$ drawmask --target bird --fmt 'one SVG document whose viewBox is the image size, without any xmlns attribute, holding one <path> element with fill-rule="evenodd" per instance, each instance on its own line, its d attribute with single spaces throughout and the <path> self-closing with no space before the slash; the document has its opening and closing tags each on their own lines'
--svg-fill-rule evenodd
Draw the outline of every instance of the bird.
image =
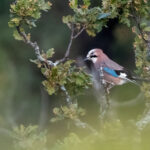
<svg viewBox="0 0 150 150">
<path fill-rule="evenodd" d="M 100 71 L 101 68 L 103 73 L 103 78 L 106 83 L 111 85 L 111 87 L 115 86 L 116 85 L 122 85 L 128 82 L 131 82 L 137 84 L 135 80 L 132 78 L 131 73 L 126 70 L 128 69 L 126 69 L 122 66 L 117 63 L 109 58 L 103 51 L 103 50 L 99 48 L 95 48 L 95 49 L 90 50 L 87 55 L 84 61 L 88 61 L 86 60 L 92 61 L 92 62 L 94 66 L 97 71 Z"/>
</svg>

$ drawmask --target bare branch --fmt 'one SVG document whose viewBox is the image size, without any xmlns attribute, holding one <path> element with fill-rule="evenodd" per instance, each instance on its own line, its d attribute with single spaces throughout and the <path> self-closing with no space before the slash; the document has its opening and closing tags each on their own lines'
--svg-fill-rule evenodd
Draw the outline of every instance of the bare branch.
<svg viewBox="0 0 150 150">
<path fill-rule="evenodd" d="M 72 44 L 74 39 L 76 39 L 85 29 L 85 27 L 82 28 L 79 32 L 74 35 L 75 31 L 75 28 L 73 24 L 71 27 L 71 32 L 70 39 L 67 49 L 63 58 L 59 60 L 58 59 L 55 63 L 56 65 L 63 62 L 67 60 L 70 54 Z"/>
<path fill-rule="evenodd" d="M 55 63 L 56 65 L 63 62 L 67 60 L 70 53 L 71 48 L 73 40 L 74 31 L 74 27 L 72 25 L 71 30 L 71 34 L 69 43 L 67 49 L 63 58 L 59 60 L 58 59 Z"/>
<path fill-rule="evenodd" d="M 69 107 L 72 103 L 73 104 L 70 96 L 68 92 L 65 87 L 66 86 L 61 86 L 61 90 L 65 93 L 66 97 L 66 101 Z"/>
<path fill-rule="evenodd" d="M 85 27 L 83 27 L 77 34 L 73 36 L 73 39 L 76 39 L 85 29 Z"/>
<path fill-rule="evenodd" d="M 38 60 L 47 64 L 50 66 L 54 66 L 55 65 L 52 61 L 48 60 L 45 59 L 45 57 L 44 59 L 40 53 L 40 49 L 37 43 L 38 42 L 33 42 L 30 40 L 28 38 L 25 32 L 23 32 L 20 30 L 20 26 L 18 26 L 16 27 L 19 34 L 23 39 L 25 43 L 31 46 L 34 50 Z"/>
<path fill-rule="evenodd" d="M 72 24 L 71 30 L 70 43 L 69 41 L 68 47 L 65 54 L 64 58 L 68 58 L 68 56 L 69 56 L 72 44 L 74 37 L 73 39 L 74 35 L 74 26 Z"/>
</svg>

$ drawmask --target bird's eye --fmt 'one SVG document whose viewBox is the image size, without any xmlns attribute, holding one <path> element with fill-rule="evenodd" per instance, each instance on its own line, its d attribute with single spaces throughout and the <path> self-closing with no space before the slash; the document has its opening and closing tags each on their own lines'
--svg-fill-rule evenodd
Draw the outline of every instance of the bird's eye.
<svg viewBox="0 0 150 150">
<path fill-rule="evenodd" d="M 96 55 L 92 55 L 89 57 L 93 58 L 98 57 Z"/>
</svg>

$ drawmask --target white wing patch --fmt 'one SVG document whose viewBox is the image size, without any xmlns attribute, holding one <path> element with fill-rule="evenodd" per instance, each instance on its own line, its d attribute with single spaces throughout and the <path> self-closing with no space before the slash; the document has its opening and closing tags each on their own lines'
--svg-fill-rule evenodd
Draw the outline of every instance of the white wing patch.
<svg viewBox="0 0 150 150">
<path fill-rule="evenodd" d="M 125 73 L 119 73 L 121 74 L 117 77 L 121 78 L 120 83 L 119 81 L 119 85 L 121 85 L 127 82 L 129 80 L 125 77 L 127 77 L 127 74 Z"/>
<path fill-rule="evenodd" d="M 122 79 L 119 84 L 120 85 L 121 85 L 127 82 L 131 82 L 137 85 L 138 85 L 136 82 L 136 81 L 128 79 L 127 76 L 128 75 L 124 73 L 120 73 L 120 75 L 118 77 Z"/>
<path fill-rule="evenodd" d="M 123 79 L 127 77 L 127 74 L 123 73 L 119 73 L 121 74 L 117 77 L 123 78 Z"/>
</svg>

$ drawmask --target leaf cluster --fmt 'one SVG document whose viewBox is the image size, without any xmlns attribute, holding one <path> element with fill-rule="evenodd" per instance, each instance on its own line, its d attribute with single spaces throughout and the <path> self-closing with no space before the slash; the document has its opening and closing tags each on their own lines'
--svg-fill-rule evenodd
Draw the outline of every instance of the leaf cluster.
<svg viewBox="0 0 150 150">
<path fill-rule="evenodd" d="M 56 94 L 61 91 L 61 87 L 64 86 L 66 89 L 69 95 L 73 96 L 81 94 L 85 88 L 86 89 L 89 88 L 91 85 L 91 77 L 86 73 L 85 72 L 83 68 L 78 67 L 75 65 L 75 61 L 71 60 L 66 61 L 65 63 L 61 63 L 55 66 L 51 67 L 44 65 L 38 60 L 32 60 L 30 61 L 36 64 L 39 69 L 40 67 L 42 74 L 47 78 L 42 83 L 46 89 L 49 95 Z M 43 51 L 42 55 L 46 60 L 50 59 L 53 56 L 54 52 L 54 48 L 50 49 L 45 53 Z"/>
<path fill-rule="evenodd" d="M 103 0 L 102 3 L 102 8 L 104 12 L 110 12 L 111 14 L 111 18 L 115 18 L 118 17 L 120 22 L 127 25 L 129 28 L 132 23 L 133 17 L 139 16 L 138 17 L 142 16 L 142 19 L 150 19 L 150 15 L 149 17 L 150 11 L 150 2 L 147 0 L 133 0 L 135 1 L 129 0 Z"/>
<path fill-rule="evenodd" d="M 77 150 L 75 149 L 82 150 L 84 149 L 89 150 L 95 150 L 102 149 L 106 150 L 107 149 L 111 149 L 116 150 L 114 149 L 123 150 L 127 150 L 125 149 L 134 150 L 140 150 L 139 146 L 141 146 L 139 132 L 134 125 L 131 125 L 131 124 L 127 126 L 122 125 L 120 121 L 118 120 L 113 121 L 115 122 L 104 122 L 102 126 L 100 131 L 97 135 L 93 134 L 89 134 L 88 136 L 84 137 L 81 138 L 81 137 L 74 133 L 70 133 L 67 137 L 64 138 L 64 140 L 60 140 L 55 144 L 53 149 L 51 150 L 70 150 L 70 148 L 73 150 Z"/>
<path fill-rule="evenodd" d="M 70 0 L 70 2 L 69 4 L 74 13 L 74 15 L 70 15 L 66 16 L 63 17 L 63 21 L 66 25 L 67 24 L 70 29 L 73 24 L 75 26 L 77 30 L 81 30 L 79 29 L 85 28 L 87 33 L 91 36 L 95 36 L 96 34 L 97 33 L 101 31 L 103 26 L 105 26 L 108 19 L 107 19 L 110 15 L 110 13 L 106 13 L 102 12 L 101 8 L 100 7 L 96 7 L 90 8 L 90 4 L 91 4 L 89 0 L 83 0 L 82 3 L 77 0 Z"/>
<path fill-rule="evenodd" d="M 62 108 L 55 107 L 53 110 L 53 112 L 56 116 L 57 117 L 53 117 L 51 120 L 51 122 L 54 122 L 59 121 L 65 119 L 69 119 L 73 120 L 79 118 L 80 116 L 84 116 L 85 115 L 85 111 L 84 109 L 79 107 L 79 109 L 76 104 L 73 104 L 69 106 L 70 107 L 64 106 L 60 107 Z"/>
<path fill-rule="evenodd" d="M 36 25 L 35 26 L 35 21 L 41 17 L 41 11 L 46 11 L 50 9 L 51 5 L 51 3 L 49 2 L 45 2 L 45 0 L 17 0 L 16 2 L 10 5 L 11 21 L 10 19 L 9 26 L 11 27 L 15 27 L 20 25 L 21 24 L 25 24 L 29 26 L 30 27 L 35 27 Z"/>
<path fill-rule="evenodd" d="M 111 12 L 111 18 L 115 18 L 118 17 L 120 22 L 127 25 L 128 26 L 130 26 L 130 18 L 129 20 L 130 15 L 130 11 L 132 3 L 132 0 L 103 0 L 102 3 L 103 11 L 106 12 Z"/>
<path fill-rule="evenodd" d="M 9 27 L 13 28 L 20 27 L 22 32 L 24 32 L 24 27 L 26 26 L 30 28 L 35 27 L 36 27 L 36 22 L 41 16 L 41 12 L 49 10 L 52 4 L 49 2 L 45 2 L 45 0 L 17 0 L 16 2 L 10 5 L 10 14 L 11 12 L 10 18 L 11 18 L 9 22 L 8 23 Z M 15 28 L 13 35 L 16 40 L 23 40 L 23 39 L 18 33 L 16 29 Z M 30 35 L 28 35 L 28 38 L 30 38 Z"/>
<path fill-rule="evenodd" d="M 36 150 L 46 150 L 46 143 L 47 141 L 46 136 L 46 132 L 39 132 L 38 126 L 34 125 L 30 125 L 26 127 L 24 125 L 20 125 L 20 126 L 13 128 L 13 136 L 15 140 L 14 139 L 14 144 L 15 150 L 21 150 L 25 149 L 32 150 L 38 149 Z"/>
<path fill-rule="evenodd" d="M 110 12 L 111 14 L 111 18 L 113 18 L 117 17 L 121 23 L 125 24 L 129 27 L 133 26 L 132 27 L 133 34 L 134 32 L 135 34 L 135 41 L 133 45 L 135 50 L 135 54 L 136 66 L 137 68 L 136 73 L 142 77 L 143 78 L 149 78 L 150 73 L 149 66 L 150 65 L 149 58 L 150 57 L 148 53 L 149 53 L 150 49 L 149 42 L 150 44 L 150 1 L 146 0 L 133 0 L 135 1 L 129 0 L 103 0 L 102 3 L 103 8 L 102 8 L 104 12 Z M 149 98 L 150 96 L 149 92 L 145 92 L 149 90 L 149 85 L 148 83 L 144 83 L 143 86 L 141 86 L 142 91 L 144 92 L 147 98 Z"/>
<path fill-rule="evenodd" d="M 50 95 L 55 94 L 59 91 L 60 91 L 62 86 L 64 86 L 68 92 L 69 94 L 69 95 L 73 96 L 81 94 L 83 90 L 89 88 L 91 85 L 90 75 L 86 74 L 82 68 L 80 68 L 73 64 L 75 62 L 71 60 L 69 60 L 65 62 L 51 68 L 52 69 L 46 68 L 41 68 L 42 73 L 46 78 L 46 80 L 42 82 L 45 87 Z"/>
<path fill-rule="evenodd" d="M 134 15 L 135 25 L 132 29 L 132 30 L 135 34 L 136 35 L 134 44 L 135 52 L 136 64 L 137 70 L 136 72 L 143 78 L 149 78 L 150 74 L 150 68 L 149 70 L 150 62 L 150 55 L 149 57 L 150 47 L 149 45 L 150 41 L 150 21 L 149 23 L 150 15 L 150 2 L 146 0 L 142 1 L 137 0 L 132 4 L 134 4 L 133 7 L 134 7 L 132 12 L 130 12 Z M 149 91 L 150 87 L 149 83 L 143 83 L 141 87 L 141 89 L 144 93 L 147 99 L 148 98 L 149 100 L 150 96 L 150 92 Z"/>
</svg>

